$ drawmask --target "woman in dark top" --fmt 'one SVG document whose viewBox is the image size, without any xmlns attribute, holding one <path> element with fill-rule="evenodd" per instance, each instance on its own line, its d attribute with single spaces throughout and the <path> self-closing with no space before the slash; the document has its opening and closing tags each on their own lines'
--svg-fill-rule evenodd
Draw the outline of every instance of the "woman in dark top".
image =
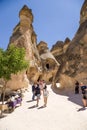
<svg viewBox="0 0 87 130">
<path fill-rule="evenodd" d="M 38 98 L 36 99 L 37 101 L 36 107 L 38 107 L 39 103 L 40 96 L 41 94 L 39 85 L 37 83 L 37 86 L 35 86 L 35 96 Z"/>
<path fill-rule="evenodd" d="M 81 86 L 82 94 L 82 98 L 83 106 L 86 107 L 87 107 L 87 86 L 86 86 L 82 83 L 79 85 Z"/>
</svg>

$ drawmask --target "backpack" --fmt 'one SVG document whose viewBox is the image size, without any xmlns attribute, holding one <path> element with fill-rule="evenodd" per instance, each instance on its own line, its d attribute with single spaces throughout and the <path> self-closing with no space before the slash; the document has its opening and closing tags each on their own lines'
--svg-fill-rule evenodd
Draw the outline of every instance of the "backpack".
<svg viewBox="0 0 87 130">
<path fill-rule="evenodd" d="M 41 88 L 37 87 L 35 89 L 35 95 L 36 97 L 39 93 L 40 95 L 40 89 Z"/>
</svg>

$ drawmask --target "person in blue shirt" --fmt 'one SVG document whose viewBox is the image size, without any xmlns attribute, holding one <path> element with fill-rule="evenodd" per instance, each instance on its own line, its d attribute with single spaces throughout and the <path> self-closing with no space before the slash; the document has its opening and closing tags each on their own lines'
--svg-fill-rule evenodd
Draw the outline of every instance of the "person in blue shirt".
<svg viewBox="0 0 87 130">
<path fill-rule="evenodd" d="M 35 100 L 35 86 L 37 85 L 35 81 L 34 84 L 32 86 L 32 92 L 33 96 L 32 94 L 32 100 Z"/>
<path fill-rule="evenodd" d="M 86 107 L 87 107 L 87 86 L 85 85 L 81 82 L 80 87 L 81 85 L 82 94 L 82 98 L 83 106 Z"/>
</svg>

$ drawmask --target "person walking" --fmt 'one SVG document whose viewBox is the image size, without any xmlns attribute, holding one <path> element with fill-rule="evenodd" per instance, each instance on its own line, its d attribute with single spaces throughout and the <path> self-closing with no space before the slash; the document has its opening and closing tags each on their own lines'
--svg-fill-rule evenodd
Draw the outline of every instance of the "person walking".
<svg viewBox="0 0 87 130">
<path fill-rule="evenodd" d="M 48 106 L 47 105 L 47 103 L 49 92 L 47 89 L 47 88 L 46 84 L 43 90 L 43 94 L 44 102 L 44 107 Z"/>
<path fill-rule="evenodd" d="M 33 96 L 32 94 L 32 100 L 35 100 L 35 86 L 37 85 L 34 81 L 34 84 L 32 86 L 32 92 Z"/>
<path fill-rule="evenodd" d="M 79 82 L 77 80 L 75 83 L 75 94 L 79 94 Z"/>
<path fill-rule="evenodd" d="M 83 106 L 86 107 L 87 107 L 87 86 L 85 86 L 81 81 L 80 87 L 81 85 L 82 94 L 82 98 Z"/>
<path fill-rule="evenodd" d="M 35 96 L 37 97 L 36 101 L 37 101 L 36 107 L 38 107 L 39 103 L 39 98 L 40 100 L 41 93 L 40 88 L 38 83 L 36 86 L 35 84 Z"/>
</svg>

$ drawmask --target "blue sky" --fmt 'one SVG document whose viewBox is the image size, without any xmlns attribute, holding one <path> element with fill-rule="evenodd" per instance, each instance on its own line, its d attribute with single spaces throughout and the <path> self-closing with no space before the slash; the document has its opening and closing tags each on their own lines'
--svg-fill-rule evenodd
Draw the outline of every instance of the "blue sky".
<svg viewBox="0 0 87 130">
<path fill-rule="evenodd" d="M 32 8 L 32 12 L 34 16 L 34 20 L 33 24 L 35 33 L 36 31 L 37 37 L 37 43 L 41 42 L 39 41 L 46 41 L 44 42 L 48 43 L 48 47 L 51 48 L 53 44 L 55 44 L 58 40 L 64 41 L 66 37 L 68 37 L 72 40 L 79 26 L 80 14 L 80 10 L 84 1 L 85 0 L 0 0 L 0 48 L 6 49 L 9 42 L 10 37 L 12 34 L 13 29 L 17 24 L 19 21 L 19 17 L 18 17 L 20 9 L 26 4 L 31 10 Z"/>
</svg>

